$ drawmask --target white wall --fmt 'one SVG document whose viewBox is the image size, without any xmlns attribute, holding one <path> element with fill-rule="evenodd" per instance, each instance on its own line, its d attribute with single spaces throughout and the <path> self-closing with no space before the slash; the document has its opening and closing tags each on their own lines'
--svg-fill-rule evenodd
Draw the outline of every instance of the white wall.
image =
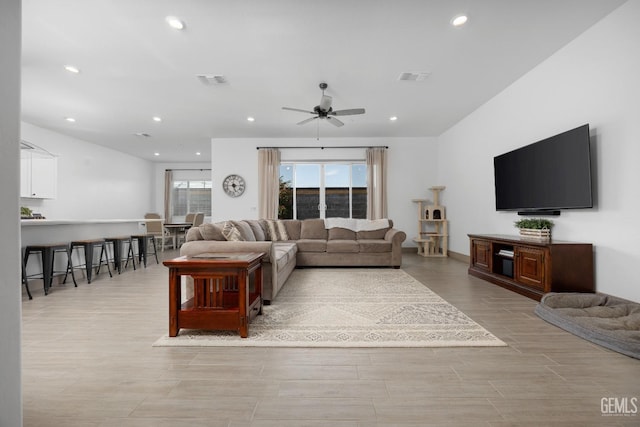
<svg viewBox="0 0 640 427">
<path fill-rule="evenodd" d="M 22 426 L 21 341 L 21 307 L 19 197 L 19 160 L 20 76 L 21 4 L 19 0 L 0 1 L 0 69 L 2 73 L 0 80 L 0 183 L 0 200 L 0 232 L 3 242 L 0 246 L 0 322 L 0 426 Z"/>
<path fill-rule="evenodd" d="M 492 162 L 494 156 L 587 123 L 591 126 L 592 152 L 595 158 L 596 205 L 593 209 L 563 211 L 560 217 L 554 218 L 553 236 L 557 239 L 590 242 L 595 245 L 596 276 L 597 290 L 640 302 L 640 286 L 637 282 L 636 266 L 640 263 L 639 230 L 636 223 L 640 206 L 638 194 L 640 146 L 640 85 L 638 81 L 640 38 L 640 2 L 628 2 L 615 11 L 469 116 L 439 137 L 439 181 L 448 186 L 445 196 L 451 227 L 450 249 L 459 253 L 470 254 L 467 233 L 496 233 L 517 234 L 512 224 L 517 218 L 516 213 L 499 213 L 495 211 Z"/>
<path fill-rule="evenodd" d="M 388 173 L 389 198 L 388 215 L 394 222 L 394 226 L 406 232 L 408 237 L 405 246 L 415 246 L 411 240 L 415 236 L 417 229 L 417 210 L 411 199 L 431 197 L 428 187 L 441 184 L 437 179 L 437 143 L 435 138 L 325 138 L 319 141 L 315 139 L 274 139 L 238 138 L 212 139 L 212 175 L 213 179 L 212 210 L 213 222 L 233 218 L 258 219 L 258 151 L 255 147 L 272 146 L 282 147 L 303 146 L 315 147 L 366 146 L 388 146 L 389 175 Z M 365 159 L 365 149 L 326 148 L 322 149 L 281 149 L 282 160 L 306 160 Z M 237 198 L 228 197 L 221 189 L 222 180 L 229 174 L 238 174 L 244 177 L 247 185 L 244 195 Z"/>
<path fill-rule="evenodd" d="M 144 214 L 152 209 L 154 195 L 153 166 L 151 162 L 95 144 L 70 137 L 23 122 L 21 138 L 58 155 L 58 168 L 57 199 L 45 200 L 21 198 L 21 205 L 29 207 L 42 214 L 48 219 L 119 219 L 142 218 Z"/>
</svg>

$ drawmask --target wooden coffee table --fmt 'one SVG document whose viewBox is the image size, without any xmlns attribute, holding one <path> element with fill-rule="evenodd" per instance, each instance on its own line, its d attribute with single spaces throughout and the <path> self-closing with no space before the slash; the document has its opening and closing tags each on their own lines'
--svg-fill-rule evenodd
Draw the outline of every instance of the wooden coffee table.
<svg viewBox="0 0 640 427">
<path fill-rule="evenodd" d="M 248 323 L 257 315 L 262 313 L 262 259 L 265 253 L 208 253 L 190 257 L 184 256 L 163 262 L 169 269 L 169 337 L 175 337 L 181 328 L 189 329 L 230 330 L 238 331 L 242 339 L 248 336 Z M 193 280 L 193 297 L 182 303 L 181 286 L 181 276 L 191 276 Z M 253 286 L 250 285 L 253 276 Z"/>
</svg>

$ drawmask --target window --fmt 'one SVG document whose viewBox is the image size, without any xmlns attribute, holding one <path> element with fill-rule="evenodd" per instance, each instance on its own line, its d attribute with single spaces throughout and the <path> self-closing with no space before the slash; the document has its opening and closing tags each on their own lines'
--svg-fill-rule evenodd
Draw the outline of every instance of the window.
<svg viewBox="0 0 640 427">
<path fill-rule="evenodd" d="M 332 163 L 283 163 L 280 167 L 280 201 L 279 218 L 286 219 L 328 218 L 329 217 L 366 218 L 367 202 L 366 164 L 359 162 L 336 162 Z"/>
<path fill-rule="evenodd" d="M 171 196 L 171 204 L 172 220 L 177 222 L 183 220 L 187 213 L 203 212 L 206 218 L 211 216 L 211 196 L 212 182 L 210 176 L 210 171 L 176 171 L 173 178 Z"/>
</svg>

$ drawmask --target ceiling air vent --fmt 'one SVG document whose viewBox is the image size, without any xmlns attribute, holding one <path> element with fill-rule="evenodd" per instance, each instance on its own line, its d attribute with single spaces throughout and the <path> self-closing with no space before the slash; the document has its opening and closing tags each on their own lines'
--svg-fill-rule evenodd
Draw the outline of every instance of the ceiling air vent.
<svg viewBox="0 0 640 427">
<path fill-rule="evenodd" d="M 196 75 L 196 76 L 201 83 L 205 85 L 217 85 L 226 84 L 228 83 L 227 78 L 223 75 L 208 75 L 202 74 L 200 75 Z"/>
<path fill-rule="evenodd" d="M 401 81 L 422 81 L 426 79 L 430 74 L 429 72 L 404 72 L 399 75 L 398 80 Z"/>
<path fill-rule="evenodd" d="M 147 133 L 141 132 L 137 132 L 139 133 L 135 133 L 135 136 L 146 138 L 150 137 L 151 135 Z"/>
</svg>

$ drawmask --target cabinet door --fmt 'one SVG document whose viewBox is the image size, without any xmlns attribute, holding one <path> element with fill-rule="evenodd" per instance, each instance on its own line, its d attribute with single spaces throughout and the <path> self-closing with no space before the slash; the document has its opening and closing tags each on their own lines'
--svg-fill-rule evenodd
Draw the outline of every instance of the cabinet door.
<svg viewBox="0 0 640 427">
<path fill-rule="evenodd" d="M 491 244 L 489 241 L 479 240 L 472 240 L 472 262 L 473 266 L 485 269 L 491 271 Z"/>
<path fill-rule="evenodd" d="M 21 154 L 20 185 L 20 197 L 32 197 L 31 186 L 31 152 L 25 150 L 21 150 Z"/>
<path fill-rule="evenodd" d="M 521 247 L 516 247 L 514 251 L 515 253 L 515 280 L 522 284 L 544 290 L 545 270 L 544 265 L 545 251 L 537 248 Z"/>
<path fill-rule="evenodd" d="M 36 198 L 55 199 L 57 194 L 57 158 L 49 155 L 33 152 L 31 158 L 31 195 L 28 197 Z"/>
</svg>

